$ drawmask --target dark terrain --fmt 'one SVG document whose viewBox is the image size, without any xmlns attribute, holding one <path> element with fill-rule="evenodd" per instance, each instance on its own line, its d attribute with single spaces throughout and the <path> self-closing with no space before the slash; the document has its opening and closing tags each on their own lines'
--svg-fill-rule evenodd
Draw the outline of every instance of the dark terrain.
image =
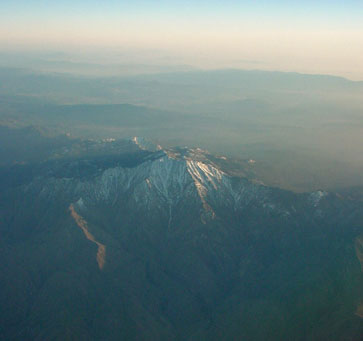
<svg viewBox="0 0 363 341">
<path fill-rule="evenodd" d="M 335 192 L 315 191 L 300 194 L 262 184 L 249 162 L 231 160 L 194 148 L 160 148 L 142 139 L 128 140 L 87 140 L 58 136 L 48 137 L 31 128 L 9 132 L 9 128 L 3 128 L 0 175 L 0 338 L 6 340 L 304 340 L 361 340 L 363 333 L 363 288 L 361 268 L 363 264 L 363 202 L 360 190 L 356 187 Z M 11 143 L 12 138 L 24 142 L 19 144 Z"/>
</svg>

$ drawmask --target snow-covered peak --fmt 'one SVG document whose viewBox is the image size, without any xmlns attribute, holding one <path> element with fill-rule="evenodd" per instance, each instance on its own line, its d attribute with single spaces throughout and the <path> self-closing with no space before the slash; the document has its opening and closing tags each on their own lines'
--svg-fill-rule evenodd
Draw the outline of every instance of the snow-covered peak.
<svg viewBox="0 0 363 341">
<path fill-rule="evenodd" d="M 142 138 L 135 137 L 131 140 L 126 141 L 125 148 L 136 147 L 137 163 L 119 162 L 116 154 L 111 163 L 107 163 L 102 167 L 96 164 L 98 171 L 92 173 L 93 176 L 70 177 L 68 183 L 64 177 L 56 181 L 60 187 L 67 187 L 72 197 L 77 198 L 73 202 L 78 208 L 86 210 L 99 202 L 114 207 L 127 200 L 130 205 L 136 205 L 137 209 L 152 212 L 165 209 L 170 218 L 178 205 L 196 207 L 200 210 L 201 221 L 205 223 L 216 216 L 217 208 L 221 206 L 231 207 L 238 209 L 247 205 L 251 202 L 269 203 L 268 194 L 263 186 L 254 184 L 245 179 L 238 179 L 221 170 L 216 163 L 214 156 L 199 148 L 192 149 L 188 147 L 163 149 Z M 153 148 L 156 151 L 148 153 L 137 153 L 140 149 Z M 118 147 L 117 140 L 107 143 L 107 148 Z M 126 161 L 129 156 L 125 154 Z"/>
</svg>

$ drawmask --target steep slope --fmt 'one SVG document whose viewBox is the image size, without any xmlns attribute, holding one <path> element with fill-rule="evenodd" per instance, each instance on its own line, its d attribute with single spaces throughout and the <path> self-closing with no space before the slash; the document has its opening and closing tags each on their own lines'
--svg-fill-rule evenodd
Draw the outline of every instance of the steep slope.
<svg viewBox="0 0 363 341">
<path fill-rule="evenodd" d="M 2 259 L 0 289 L 0 336 L 5 339 L 51 339 L 124 340 L 221 339 L 233 340 L 300 339 L 359 339 L 363 331 L 359 304 L 363 297 L 360 246 L 363 218 L 362 203 L 333 193 L 318 192 L 298 194 L 269 187 L 230 174 L 227 167 L 223 170 L 203 150 L 182 148 L 163 150 L 142 142 L 142 148 L 135 148 L 140 141 L 132 140 L 122 143 L 108 142 L 65 150 L 39 164 L 27 166 L 26 172 L 32 174 L 22 181 L 3 187 L 0 197 L 0 250 Z M 17 164 L 17 176 L 22 173 Z"/>
</svg>

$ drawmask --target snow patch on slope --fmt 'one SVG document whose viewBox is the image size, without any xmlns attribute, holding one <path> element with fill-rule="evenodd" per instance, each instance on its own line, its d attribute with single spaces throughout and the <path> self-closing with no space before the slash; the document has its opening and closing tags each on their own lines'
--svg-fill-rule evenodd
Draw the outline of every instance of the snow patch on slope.
<svg viewBox="0 0 363 341">
<path fill-rule="evenodd" d="M 135 136 L 130 140 L 137 145 L 140 149 L 150 151 L 155 151 L 162 150 L 162 148 L 160 145 L 152 143 L 144 138 Z"/>
<path fill-rule="evenodd" d="M 223 172 L 211 166 L 198 161 L 186 160 L 187 170 L 191 176 L 193 180 L 199 196 L 206 213 L 210 214 L 213 219 L 215 217 L 215 213 L 211 207 L 207 202 L 206 199 L 208 191 L 208 188 L 211 184 L 214 190 L 218 190 L 218 183 L 222 181 Z M 205 220 L 202 216 L 202 222 L 205 223 Z"/>
</svg>

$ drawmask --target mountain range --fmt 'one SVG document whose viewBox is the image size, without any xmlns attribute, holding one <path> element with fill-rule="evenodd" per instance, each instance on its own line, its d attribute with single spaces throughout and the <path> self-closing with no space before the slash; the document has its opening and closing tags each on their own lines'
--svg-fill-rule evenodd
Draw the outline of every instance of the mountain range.
<svg viewBox="0 0 363 341">
<path fill-rule="evenodd" d="M 131 139 L 73 140 L 65 138 L 54 139 L 37 159 L 17 156 L 17 160 L 0 166 L 0 307 L 0 339 L 13 340 L 263 340 L 360 340 L 363 335 L 363 286 L 362 280 L 363 254 L 363 200 L 347 191 L 339 193 L 319 190 L 313 192 L 297 193 L 265 185 L 242 170 L 236 174 L 234 161 L 198 148 L 177 147 L 165 148 L 137 137 Z"/>
</svg>

